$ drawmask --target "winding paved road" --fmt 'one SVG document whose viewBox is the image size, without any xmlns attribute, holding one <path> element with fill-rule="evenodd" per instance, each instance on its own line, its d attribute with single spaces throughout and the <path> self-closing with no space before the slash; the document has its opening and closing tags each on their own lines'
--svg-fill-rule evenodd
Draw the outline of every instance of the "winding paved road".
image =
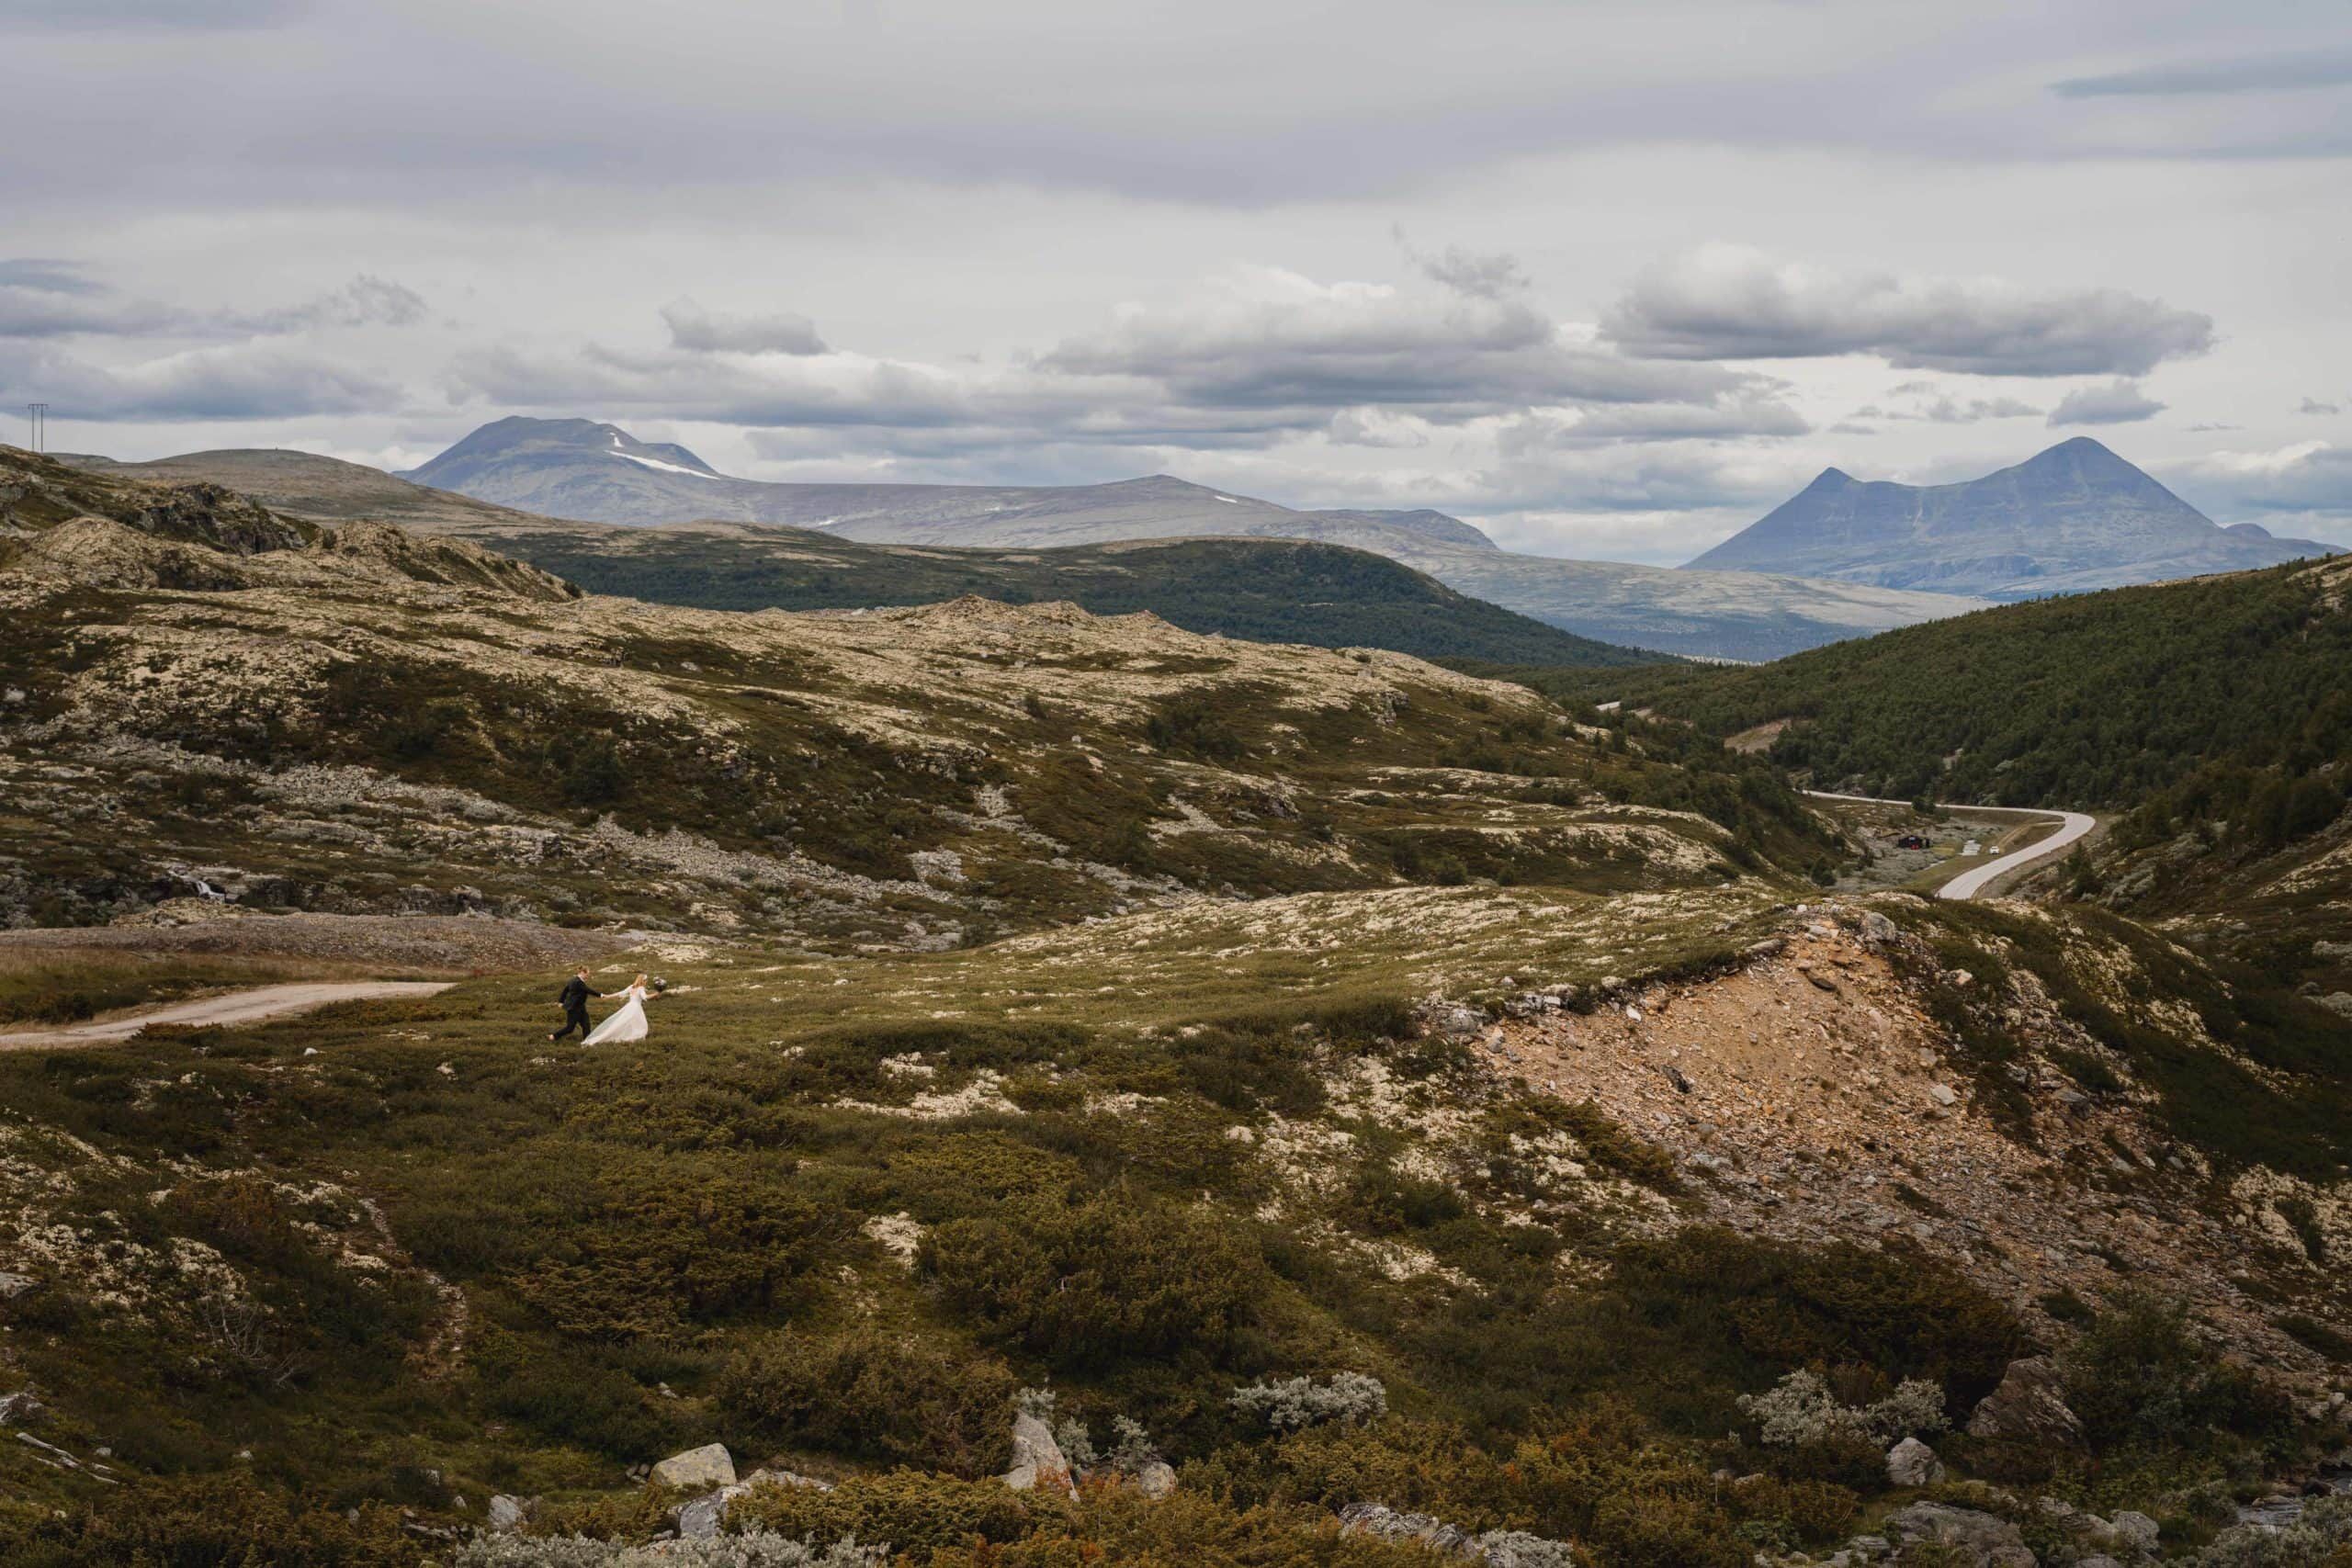
<svg viewBox="0 0 2352 1568">
<path fill-rule="evenodd" d="M 2062 852 L 2086 836 L 2095 825 L 2094 818 L 2081 813 L 2025 808 L 1969 807 L 1954 807 L 1971 814 L 2016 816 L 2059 821 L 2059 829 L 2048 837 L 2015 852 L 1991 859 L 1944 884 L 1938 891 L 1939 897 L 1965 901 L 1980 896 L 1988 886 L 2006 874 Z M 1812 797 L 1867 804 L 1909 806 L 1909 802 L 1805 790 Z"/>
<path fill-rule="evenodd" d="M 114 1043 L 127 1039 L 151 1024 L 232 1026 L 309 1010 L 345 1000 L 428 997 L 447 989 L 453 982 L 389 981 L 385 982 L 282 984 L 233 992 L 102 1021 L 33 1032 L 0 1034 L 0 1050 Z"/>
</svg>

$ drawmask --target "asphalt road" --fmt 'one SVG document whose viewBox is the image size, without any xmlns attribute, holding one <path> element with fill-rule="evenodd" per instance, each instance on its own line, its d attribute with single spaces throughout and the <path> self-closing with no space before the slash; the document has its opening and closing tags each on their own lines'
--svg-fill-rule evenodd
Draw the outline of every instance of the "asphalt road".
<svg viewBox="0 0 2352 1568">
<path fill-rule="evenodd" d="M 1960 807 L 1970 815 L 2002 815 L 2059 821 L 2058 831 L 2025 848 L 1988 860 L 1944 884 L 1938 891 L 1939 897 L 1962 901 L 1979 897 L 1986 887 L 2006 874 L 2060 853 L 2087 835 L 2095 825 L 2095 818 L 2082 813 L 2021 808 Z M 1805 794 L 1816 798 L 1892 806 L 1908 806 L 1908 802 L 1806 790 Z"/>
</svg>

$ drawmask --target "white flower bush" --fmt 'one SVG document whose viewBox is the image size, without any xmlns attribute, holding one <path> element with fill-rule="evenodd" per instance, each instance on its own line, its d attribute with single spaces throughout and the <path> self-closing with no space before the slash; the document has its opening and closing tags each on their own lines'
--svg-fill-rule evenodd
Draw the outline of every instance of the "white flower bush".
<svg viewBox="0 0 2352 1568">
<path fill-rule="evenodd" d="M 888 1547 L 863 1547 L 848 1538 L 822 1548 L 772 1533 L 757 1532 L 662 1542 L 657 1546 L 634 1546 L 578 1537 L 559 1538 L 481 1537 L 459 1548 L 452 1561 L 453 1568 L 886 1568 L 889 1559 Z"/>
<path fill-rule="evenodd" d="M 1763 1394 L 1739 1397 L 1740 1409 L 1759 1423 L 1762 1442 L 1770 1446 L 1795 1447 L 1841 1440 L 1863 1440 L 1884 1447 L 1906 1436 L 1940 1432 L 1948 1427 L 1943 1391 L 1936 1383 L 1923 1380 L 1905 1380 L 1890 1397 L 1864 1407 L 1842 1405 L 1817 1373 L 1801 1370 L 1786 1374 L 1773 1389 Z"/>
<path fill-rule="evenodd" d="M 1354 1424 L 1371 1421 L 1385 1414 L 1387 1406 L 1384 1383 L 1362 1372 L 1340 1372 L 1322 1382 L 1306 1376 L 1237 1388 L 1228 1402 L 1245 1413 L 1261 1415 L 1276 1431 L 1292 1431 L 1331 1421 Z"/>
</svg>

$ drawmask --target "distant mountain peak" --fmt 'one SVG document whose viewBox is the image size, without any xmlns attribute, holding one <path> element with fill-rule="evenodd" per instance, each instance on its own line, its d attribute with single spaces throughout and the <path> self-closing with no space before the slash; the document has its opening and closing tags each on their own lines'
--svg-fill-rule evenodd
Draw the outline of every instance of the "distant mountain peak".
<svg viewBox="0 0 2352 1568">
<path fill-rule="evenodd" d="M 2264 530 L 2223 529 L 2104 444 L 2086 435 L 2060 442 L 2013 466 L 1966 481 L 1922 487 L 1884 480 L 1856 482 L 1834 467 L 1753 525 L 1687 564 L 1691 568 L 1780 572 L 1879 586 L 2018 599 L 2260 567 L 2331 551 L 2311 541 L 2272 539 Z"/>
</svg>

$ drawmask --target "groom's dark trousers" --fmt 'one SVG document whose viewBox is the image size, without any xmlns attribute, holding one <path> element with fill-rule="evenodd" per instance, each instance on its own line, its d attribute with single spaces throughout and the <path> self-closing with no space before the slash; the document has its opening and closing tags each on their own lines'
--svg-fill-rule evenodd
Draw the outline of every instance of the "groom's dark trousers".
<svg viewBox="0 0 2352 1568">
<path fill-rule="evenodd" d="M 585 1002 L 590 997 L 603 995 L 590 989 L 580 978 L 574 976 L 567 984 L 558 998 L 565 1010 L 565 1022 L 551 1038 L 563 1039 L 576 1028 L 583 1038 L 593 1031 Z"/>
</svg>

